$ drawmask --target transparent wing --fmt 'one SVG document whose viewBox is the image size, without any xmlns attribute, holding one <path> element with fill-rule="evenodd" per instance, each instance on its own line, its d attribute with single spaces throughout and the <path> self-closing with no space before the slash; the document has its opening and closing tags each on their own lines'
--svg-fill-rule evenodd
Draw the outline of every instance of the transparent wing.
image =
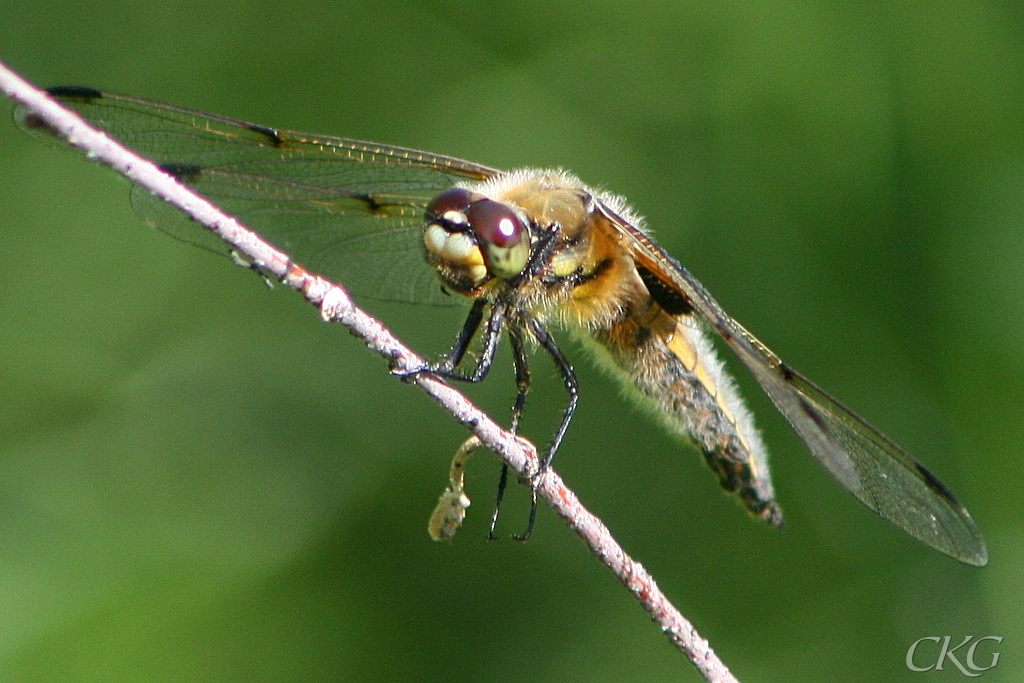
<svg viewBox="0 0 1024 683">
<path fill-rule="evenodd" d="M 441 292 L 435 276 L 424 263 L 419 239 L 425 204 L 436 194 L 460 180 L 489 178 L 499 171 L 466 161 L 411 149 L 342 138 L 283 131 L 169 105 L 77 87 L 52 88 L 51 94 L 129 147 L 157 163 L 254 230 L 307 269 L 335 280 L 357 294 L 383 300 L 439 304 L 455 302 Z M 132 205 L 148 222 L 177 238 L 226 255 L 230 246 L 137 185 L 132 192 Z M 38 137 L 45 137 L 45 132 L 18 113 L 19 125 Z"/>
<path fill-rule="evenodd" d="M 420 257 L 419 234 L 424 205 L 432 196 L 460 180 L 489 178 L 500 171 L 461 160 L 400 147 L 278 130 L 181 108 L 82 88 L 56 88 L 52 93 L 95 125 L 156 162 L 258 232 L 305 267 L 335 279 L 358 293 L 380 299 L 432 303 L 448 302 Z M 864 505 L 920 541 L 965 563 L 982 566 L 989 560 L 985 543 L 968 512 L 942 483 L 888 439 L 781 361 L 775 354 L 727 314 L 695 278 L 637 228 L 602 206 L 626 240 L 639 264 L 688 303 L 734 349 L 813 454 L 832 475 Z M 131 199 L 136 210 L 164 232 L 208 249 L 228 254 L 228 248 L 209 233 L 146 192 L 136 188 Z M 44 138 L 45 134 L 22 113 L 18 115 L 23 129 Z"/>
<path fill-rule="evenodd" d="M 869 509 L 915 538 L 941 552 L 967 564 L 983 566 L 989 561 L 986 544 L 969 513 L 937 478 L 886 437 L 839 403 L 809 380 L 793 370 L 761 342 L 727 314 L 701 284 L 684 268 L 641 231 L 606 207 L 602 207 L 628 241 L 639 264 L 693 307 L 739 356 L 815 457 L 835 479 Z"/>
</svg>

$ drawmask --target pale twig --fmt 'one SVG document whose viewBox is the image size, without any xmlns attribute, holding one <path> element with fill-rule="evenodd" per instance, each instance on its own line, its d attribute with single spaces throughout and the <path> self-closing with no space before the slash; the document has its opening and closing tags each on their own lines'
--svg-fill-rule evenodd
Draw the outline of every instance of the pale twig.
<svg viewBox="0 0 1024 683">
<path fill-rule="evenodd" d="M 89 127 L 85 122 L 0 63 L 0 90 L 32 112 L 34 124 L 47 127 L 50 131 L 187 214 L 233 247 L 263 273 L 271 275 L 298 292 L 319 308 L 325 321 L 342 323 L 350 332 L 387 360 L 391 369 L 408 371 L 424 367 L 423 360 L 394 337 L 381 323 L 355 306 L 343 288 L 299 266 L 283 253 L 149 161 L 132 153 L 104 134 Z M 678 648 L 682 650 L 709 683 L 722 683 L 736 680 L 698 632 L 669 601 L 643 566 L 629 557 L 598 518 L 583 507 L 577 497 L 551 468 L 539 474 L 536 449 L 528 442 L 509 433 L 449 385 L 427 374 L 418 374 L 413 381 L 513 469 L 523 479 L 530 480 L 538 495 L 580 536 L 593 553 L 619 578 Z"/>
</svg>

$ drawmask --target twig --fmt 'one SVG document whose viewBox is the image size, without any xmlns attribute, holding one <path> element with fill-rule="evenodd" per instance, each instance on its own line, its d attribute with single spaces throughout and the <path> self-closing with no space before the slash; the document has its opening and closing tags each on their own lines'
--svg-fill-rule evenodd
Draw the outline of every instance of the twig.
<svg viewBox="0 0 1024 683">
<path fill-rule="evenodd" d="M 307 271 L 283 253 L 149 161 L 137 155 L 95 129 L 0 63 L 0 90 L 30 110 L 41 124 L 74 146 L 168 202 L 233 246 L 261 271 L 270 274 L 302 294 L 311 303 L 318 306 L 325 321 L 342 323 L 351 333 L 386 359 L 393 369 L 406 370 L 424 367 L 423 360 L 399 341 L 380 322 L 355 306 L 343 288 L 320 276 Z M 580 536 L 593 553 L 618 577 L 668 636 L 671 642 L 683 652 L 709 683 L 725 683 L 737 681 L 707 643 L 660 590 L 644 567 L 629 557 L 598 518 L 582 506 L 577 497 L 551 468 L 539 475 L 537 453 L 532 444 L 509 433 L 456 390 L 429 375 L 414 375 L 414 382 L 509 465 L 521 478 L 529 479 L 540 497 Z"/>
</svg>

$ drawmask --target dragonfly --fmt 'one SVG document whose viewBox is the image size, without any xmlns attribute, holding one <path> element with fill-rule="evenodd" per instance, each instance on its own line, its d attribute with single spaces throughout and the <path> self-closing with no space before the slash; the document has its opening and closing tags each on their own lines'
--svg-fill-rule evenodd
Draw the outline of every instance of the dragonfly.
<svg viewBox="0 0 1024 683">
<path fill-rule="evenodd" d="M 553 360 L 569 397 L 541 463 L 549 467 L 569 427 L 580 393 L 575 371 L 552 329 L 574 336 L 674 433 L 685 437 L 697 447 L 721 484 L 754 516 L 778 527 L 784 521 L 772 486 L 765 444 L 708 334 L 715 333 L 741 360 L 817 461 L 862 504 L 915 539 L 963 563 L 982 567 L 989 561 L 985 542 L 970 514 L 939 479 L 897 445 L 791 367 L 726 312 L 699 281 L 650 237 L 643 220 L 622 198 L 590 187 L 565 170 L 525 168 L 508 172 L 453 157 L 393 145 L 282 130 L 166 104 L 80 87 L 59 87 L 49 94 L 233 215 L 308 270 L 338 281 L 357 295 L 375 299 L 437 305 L 468 305 L 469 313 L 449 352 L 420 372 L 455 381 L 478 382 L 488 376 L 501 338 L 510 340 L 517 388 L 510 429 L 518 430 L 530 385 L 529 355 L 539 348 Z M 231 247 L 138 185 L 131 191 L 132 208 L 150 223 L 177 238 L 212 251 L 232 255 Z M 22 128 L 42 138 L 49 133 L 29 111 L 15 113 Z"/>
</svg>

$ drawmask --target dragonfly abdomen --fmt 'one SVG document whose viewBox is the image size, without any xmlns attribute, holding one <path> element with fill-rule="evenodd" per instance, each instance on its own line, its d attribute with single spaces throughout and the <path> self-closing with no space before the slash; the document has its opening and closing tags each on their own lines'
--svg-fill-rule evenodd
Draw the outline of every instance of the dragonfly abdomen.
<svg viewBox="0 0 1024 683">
<path fill-rule="evenodd" d="M 767 452 L 760 436 L 730 377 L 726 375 L 713 347 L 691 316 L 669 314 L 652 301 L 641 311 L 626 309 L 622 317 L 605 328 L 591 331 L 589 336 L 605 350 L 620 377 L 638 391 L 642 403 L 651 408 L 670 431 L 686 437 L 701 449 L 709 466 L 718 477 L 723 488 L 737 496 L 749 512 L 775 526 L 782 526 L 782 513 L 775 499 L 767 462 Z"/>
</svg>

